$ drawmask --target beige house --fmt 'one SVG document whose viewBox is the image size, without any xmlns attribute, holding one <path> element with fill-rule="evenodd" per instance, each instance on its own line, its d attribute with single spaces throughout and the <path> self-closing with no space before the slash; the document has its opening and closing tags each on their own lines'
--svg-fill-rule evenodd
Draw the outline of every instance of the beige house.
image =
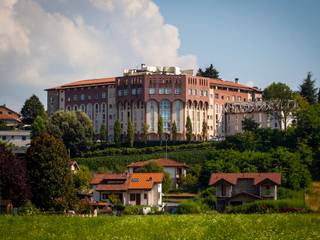
<svg viewBox="0 0 320 240">
<path fill-rule="evenodd" d="M 97 202 L 110 202 L 110 196 L 114 195 L 118 196 L 120 201 L 125 205 L 141 205 L 150 206 L 154 207 L 162 205 L 162 185 L 164 174 L 162 173 L 125 173 L 121 174 L 96 174 L 92 179 L 91 183 L 93 190 L 93 199 Z"/>
<path fill-rule="evenodd" d="M 216 192 L 217 202 L 216 209 L 222 211 L 227 205 L 239 205 L 257 200 L 262 200 L 266 199 L 271 200 L 277 200 L 277 191 L 278 187 L 281 183 L 281 173 L 213 173 L 210 178 L 209 185 L 216 187 Z"/>
</svg>

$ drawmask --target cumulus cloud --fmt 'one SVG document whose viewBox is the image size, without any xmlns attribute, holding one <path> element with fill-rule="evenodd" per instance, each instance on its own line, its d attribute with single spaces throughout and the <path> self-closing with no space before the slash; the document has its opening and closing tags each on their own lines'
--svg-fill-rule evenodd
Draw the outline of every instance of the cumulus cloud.
<svg viewBox="0 0 320 240">
<path fill-rule="evenodd" d="M 20 100 L 20 106 L 15 106 L 17 111 L 29 95 L 33 93 L 39 94 L 45 103 L 43 88 L 50 87 L 74 80 L 115 75 L 119 75 L 124 68 L 136 66 L 141 63 L 153 65 L 176 65 L 185 68 L 196 68 L 196 57 L 192 55 L 178 55 L 180 44 L 178 29 L 174 26 L 166 23 L 156 4 L 150 0 L 88 0 L 66 1 L 55 1 L 53 6 L 48 7 L 48 2 L 40 0 L 1 0 L 0 6 L 0 103 L 5 102 L 10 106 L 8 99 Z M 87 8 L 75 10 L 75 6 L 84 4 Z"/>
</svg>

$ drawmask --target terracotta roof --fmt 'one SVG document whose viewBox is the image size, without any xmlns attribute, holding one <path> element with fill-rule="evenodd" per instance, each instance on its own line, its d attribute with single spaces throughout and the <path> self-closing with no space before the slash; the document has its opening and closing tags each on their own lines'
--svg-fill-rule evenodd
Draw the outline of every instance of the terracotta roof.
<svg viewBox="0 0 320 240">
<path fill-rule="evenodd" d="M 0 112 L 1 110 L 2 114 L 0 114 L 0 120 L 14 120 L 18 122 L 21 122 L 20 118 L 21 116 L 20 114 L 10 109 L 4 105 L 0 105 Z M 11 114 L 8 114 L 8 112 L 11 112 Z"/>
<path fill-rule="evenodd" d="M 163 173 L 126 173 L 124 174 L 96 174 L 91 181 L 92 186 L 93 185 L 97 185 L 96 188 L 97 191 L 123 191 L 131 189 L 152 189 L 155 183 L 160 183 L 163 181 L 164 175 Z M 105 180 L 123 180 L 125 181 L 121 184 L 107 184 L 102 182 Z"/>
<path fill-rule="evenodd" d="M 258 92 L 262 92 L 262 91 L 256 88 L 250 87 L 242 84 L 236 83 L 232 81 L 225 80 L 219 79 L 210 79 L 209 77 L 209 82 L 210 84 L 214 84 L 224 86 L 228 86 L 233 87 L 246 89 L 251 90 Z"/>
<path fill-rule="evenodd" d="M 45 90 L 61 89 L 65 88 L 80 87 L 94 85 L 99 85 L 110 84 L 115 83 L 115 77 L 109 77 L 109 78 L 91 79 L 85 80 L 81 80 L 69 83 L 59 86 L 52 88 L 47 89 Z"/>
<path fill-rule="evenodd" d="M 218 181 L 223 180 L 224 180 L 234 185 L 237 183 L 238 179 L 254 179 L 254 185 L 256 185 L 267 179 L 268 179 L 278 185 L 282 184 L 281 183 L 281 173 L 213 173 L 210 178 L 209 185 L 215 185 Z"/>
<path fill-rule="evenodd" d="M 168 159 L 150 159 L 152 160 L 142 161 L 141 161 L 129 164 L 128 167 L 137 168 L 142 167 L 150 163 L 154 163 L 160 166 L 165 167 L 186 167 L 186 165 L 185 163 L 181 163 L 174 160 Z"/>
</svg>

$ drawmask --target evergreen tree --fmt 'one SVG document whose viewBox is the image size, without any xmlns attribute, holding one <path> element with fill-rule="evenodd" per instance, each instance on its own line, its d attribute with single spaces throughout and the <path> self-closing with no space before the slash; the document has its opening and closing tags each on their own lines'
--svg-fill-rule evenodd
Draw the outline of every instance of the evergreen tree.
<svg viewBox="0 0 320 240">
<path fill-rule="evenodd" d="M 163 128 L 163 119 L 160 115 L 158 121 L 158 134 L 160 142 L 160 145 L 162 145 Z"/>
<path fill-rule="evenodd" d="M 38 136 L 46 132 L 47 119 L 46 119 L 41 116 L 37 116 L 32 125 L 31 130 L 31 137 L 33 138 Z"/>
<path fill-rule="evenodd" d="M 143 130 L 144 143 L 146 146 L 147 142 L 149 128 L 149 125 L 146 123 L 144 123 Z"/>
<path fill-rule="evenodd" d="M 315 85 L 315 80 L 312 80 L 312 75 L 310 71 L 307 76 L 303 81 L 303 82 L 300 86 L 300 95 L 304 97 L 309 103 L 310 104 L 315 104 L 317 101 L 317 90 L 314 85 Z"/>
<path fill-rule="evenodd" d="M 200 67 L 197 73 L 197 76 L 208 77 L 208 78 L 219 79 L 219 73 L 214 67 L 211 63 L 210 66 L 205 69 L 205 71 L 203 71 Z"/>
<path fill-rule="evenodd" d="M 202 127 L 202 137 L 203 141 L 206 141 L 207 139 L 207 132 L 208 128 L 207 124 L 205 120 L 203 120 Z"/>
<path fill-rule="evenodd" d="M 177 137 L 177 128 L 175 120 L 172 125 L 171 132 L 172 136 L 172 140 L 175 141 L 176 141 Z"/>
<path fill-rule="evenodd" d="M 116 120 L 114 124 L 114 143 L 118 146 L 120 145 L 121 141 L 121 126 L 119 120 Z"/>
<path fill-rule="evenodd" d="M 108 141 L 108 134 L 107 129 L 105 125 L 106 124 L 102 124 L 100 130 L 100 139 L 101 143 L 107 143 Z"/>
<path fill-rule="evenodd" d="M 132 123 L 130 119 L 128 122 L 128 127 L 127 131 L 128 137 L 128 141 L 129 147 L 133 147 L 134 143 L 134 128 Z"/>
<path fill-rule="evenodd" d="M 70 160 L 68 156 L 67 150 L 62 141 L 48 134 L 43 134 L 33 139 L 30 147 L 27 152 L 27 160 L 28 178 L 30 183 L 32 194 L 32 202 L 38 207 L 45 210 L 52 209 L 59 211 L 67 209 L 72 200 L 74 191 L 70 166 Z"/>
<path fill-rule="evenodd" d="M 320 89 L 319 87 L 318 94 L 318 103 L 320 103 Z"/>
<path fill-rule="evenodd" d="M 192 124 L 191 120 L 189 116 L 187 116 L 186 125 L 186 138 L 188 142 L 191 142 L 192 138 Z"/>
<path fill-rule="evenodd" d="M 32 95 L 29 99 L 26 100 L 21 110 L 21 113 L 23 118 L 23 122 L 27 124 L 32 124 L 36 118 L 38 116 L 45 117 L 45 113 L 44 106 L 36 95 Z"/>
</svg>

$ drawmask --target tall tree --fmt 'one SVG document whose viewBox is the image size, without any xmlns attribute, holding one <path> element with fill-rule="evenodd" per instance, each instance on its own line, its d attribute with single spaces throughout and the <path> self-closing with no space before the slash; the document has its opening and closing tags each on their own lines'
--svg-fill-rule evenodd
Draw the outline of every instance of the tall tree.
<svg viewBox="0 0 320 240">
<path fill-rule="evenodd" d="M 303 82 L 300 86 L 300 95 L 304 97 L 309 103 L 310 104 L 315 104 L 317 101 L 317 90 L 315 87 L 315 80 L 311 80 L 312 76 L 311 72 L 308 72 L 307 76 L 303 81 Z"/>
<path fill-rule="evenodd" d="M 202 137 L 203 141 L 206 141 L 207 139 L 208 128 L 207 123 L 205 120 L 203 120 L 202 125 Z"/>
<path fill-rule="evenodd" d="M 171 132 L 173 142 L 174 141 L 176 141 L 177 137 L 177 128 L 175 120 L 172 125 Z"/>
<path fill-rule="evenodd" d="M 292 113 L 294 111 L 295 107 L 293 100 L 293 93 L 289 86 L 283 83 L 276 83 L 274 82 L 266 88 L 264 89 L 263 94 L 263 99 L 270 102 L 268 103 L 272 105 L 272 112 L 276 113 L 279 120 L 280 128 L 280 129 L 284 128 L 284 130 L 286 130 L 289 118 L 289 117 Z"/>
<path fill-rule="evenodd" d="M 92 144 L 93 136 L 93 128 L 92 123 L 88 116 L 83 112 L 65 112 L 59 111 L 61 112 L 57 112 L 49 119 L 47 127 L 48 133 L 53 135 L 58 138 L 62 139 L 62 140 L 69 151 L 72 157 L 80 155 L 81 152 L 89 149 Z"/>
<path fill-rule="evenodd" d="M 106 124 L 102 124 L 100 130 L 100 139 L 101 143 L 107 143 L 108 141 L 108 134 L 107 129 L 105 125 Z"/>
<path fill-rule="evenodd" d="M 205 69 L 205 71 L 203 71 L 200 67 L 197 73 L 197 76 L 208 77 L 208 78 L 219 79 L 219 72 L 211 63 L 210 66 Z"/>
<path fill-rule="evenodd" d="M 89 189 L 90 187 L 90 181 L 92 177 L 91 171 L 90 170 L 87 166 L 83 165 L 81 165 L 79 171 L 76 172 L 73 177 L 73 181 L 75 186 L 75 188 L 80 189 L 78 190 Z"/>
<path fill-rule="evenodd" d="M 192 138 L 192 124 L 191 120 L 189 116 L 187 116 L 186 125 L 186 138 L 188 142 L 191 142 Z"/>
<path fill-rule="evenodd" d="M 47 210 L 52 208 L 59 211 L 67 209 L 72 199 L 74 191 L 70 166 L 70 160 L 65 146 L 62 141 L 48 134 L 44 134 L 37 137 L 32 140 L 31 145 L 27 152 L 27 161 L 28 177 L 33 195 L 32 202 L 39 208 Z"/>
<path fill-rule="evenodd" d="M 130 119 L 128 122 L 128 127 L 127 131 L 128 137 L 128 141 L 129 147 L 133 147 L 134 143 L 134 128 L 132 123 Z"/>
<path fill-rule="evenodd" d="M 162 145 L 163 128 L 163 120 L 162 116 L 159 116 L 158 123 L 158 134 L 160 142 L 160 145 Z"/>
<path fill-rule="evenodd" d="M 26 100 L 21 110 L 21 113 L 23 118 L 23 122 L 27 124 L 32 124 L 38 115 L 39 116 L 43 117 L 45 116 L 45 112 L 44 107 L 40 100 L 39 99 L 36 95 L 32 95 L 29 99 Z"/>
<path fill-rule="evenodd" d="M 318 103 L 320 103 L 320 89 L 319 87 L 318 94 Z"/>
<path fill-rule="evenodd" d="M 242 121 L 242 130 L 245 131 L 249 131 L 254 132 L 258 129 L 259 125 L 253 118 L 244 118 Z"/>
<path fill-rule="evenodd" d="M 19 159 L 15 157 L 10 148 L 10 147 L 5 144 L 0 142 L 0 198 L 4 199 L 8 199 L 12 202 L 14 207 L 18 207 L 24 203 L 28 198 L 29 200 L 31 196 L 30 191 L 27 181 L 27 177 L 26 164 L 24 159 Z"/>
<path fill-rule="evenodd" d="M 117 119 L 114 124 L 114 142 L 116 145 L 120 145 L 121 141 L 121 131 L 122 131 L 120 123 L 118 119 Z"/>
<path fill-rule="evenodd" d="M 47 119 L 41 116 L 37 116 L 32 125 L 31 130 L 31 137 L 33 138 L 38 136 L 46 132 Z"/>
<path fill-rule="evenodd" d="M 146 123 L 144 123 L 143 127 L 143 131 L 144 143 L 146 146 L 148 138 L 149 125 Z"/>
</svg>

